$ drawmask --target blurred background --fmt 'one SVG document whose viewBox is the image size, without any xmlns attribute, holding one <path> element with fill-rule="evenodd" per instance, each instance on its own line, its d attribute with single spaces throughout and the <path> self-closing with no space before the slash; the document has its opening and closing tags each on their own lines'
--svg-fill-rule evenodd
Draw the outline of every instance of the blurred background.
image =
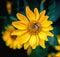
<svg viewBox="0 0 60 57">
<path fill-rule="evenodd" d="M 56 52 L 55 53 L 58 51 L 54 49 L 54 47 L 57 43 L 57 35 L 60 35 L 60 0 L 48 0 L 50 1 L 46 0 L 1 0 L 0 3 L 0 57 L 47 57 L 48 54 L 52 52 Z M 29 56 L 27 56 L 27 54 L 26 50 L 23 49 L 23 48 L 19 50 L 15 50 L 11 49 L 5 45 L 5 43 L 2 39 L 2 34 L 1 33 L 4 29 L 5 26 L 9 24 L 11 24 L 11 22 L 17 20 L 16 15 L 17 12 L 21 13 L 25 15 L 25 8 L 28 4 L 32 11 L 33 11 L 34 8 L 37 7 L 39 11 L 43 11 L 41 10 L 46 9 L 47 13 L 45 13 L 51 17 L 49 19 L 53 21 L 53 25 L 52 26 L 54 27 L 54 31 L 52 31 L 55 35 L 53 40 L 49 38 L 49 43 L 46 43 L 47 47 L 45 50 L 40 47 L 37 47 L 37 49 L 32 51 L 31 55 Z"/>
</svg>

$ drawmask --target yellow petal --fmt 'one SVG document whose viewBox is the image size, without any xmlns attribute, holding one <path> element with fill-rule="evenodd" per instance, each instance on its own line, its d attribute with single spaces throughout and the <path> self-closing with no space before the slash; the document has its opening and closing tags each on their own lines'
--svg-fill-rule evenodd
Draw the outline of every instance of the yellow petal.
<svg viewBox="0 0 60 57">
<path fill-rule="evenodd" d="M 26 29 L 26 25 L 22 23 L 19 22 L 21 21 L 14 21 L 16 22 L 12 22 L 12 25 L 17 28 L 20 29 Z"/>
<path fill-rule="evenodd" d="M 29 43 L 32 47 L 36 42 L 36 36 L 34 35 L 32 35 L 29 41 Z"/>
<path fill-rule="evenodd" d="M 41 22 L 44 22 L 48 20 L 49 16 L 48 17 L 47 15 L 43 17 L 43 21 Z"/>
<path fill-rule="evenodd" d="M 39 18 L 38 22 L 41 23 L 48 20 L 49 16 L 46 15 L 45 17 L 44 15 L 40 18 Z"/>
<path fill-rule="evenodd" d="M 60 44 L 60 36 L 59 34 L 57 38 L 58 44 Z"/>
<path fill-rule="evenodd" d="M 11 45 L 12 41 L 10 39 L 6 41 L 6 45 L 9 46 Z"/>
<path fill-rule="evenodd" d="M 39 43 L 42 48 L 46 48 L 45 43 L 45 41 L 40 39 Z"/>
<path fill-rule="evenodd" d="M 33 12 L 32 12 L 28 6 L 26 8 L 26 14 L 29 20 L 32 21 L 30 20 L 35 20 L 35 16 Z"/>
<path fill-rule="evenodd" d="M 55 35 L 50 32 L 44 32 L 48 35 L 46 36 L 50 36 L 53 37 Z"/>
<path fill-rule="evenodd" d="M 14 41 L 12 45 L 13 45 L 13 49 L 16 49 L 17 47 L 17 41 Z"/>
<path fill-rule="evenodd" d="M 6 29 L 6 30 L 10 32 L 15 30 L 16 29 L 12 26 L 10 25 L 4 28 Z"/>
<path fill-rule="evenodd" d="M 59 52 L 54 56 L 59 57 L 60 57 L 60 52 Z"/>
<path fill-rule="evenodd" d="M 41 23 L 41 26 L 46 27 L 50 26 L 50 25 L 54 23 L 51 21 L 45 21 Z"/>
<path fill-rule="evenodd" d="M 26 43 L 30 38 L 30 34 L 28 32 L 18 37 L 19 38 L 20 44 Z"/>
<path fill-rule="evenodd" d="M 39 16 L 39 13 L 37 8 L 35 8 L 34 11 L 35 15 L 35 19 L 38 20 Z"/>
<path fill-rule="evenodd" d="M 37 35 L 36 42 L 32 47 L 32 49 L 36 49 L 36 47 L 37 47 L 39 43 L 39 39 Z"/>
<path fill-rule="evenodd" d="M 40 17 L 44 16 L 46 12 L 46 10 L 44 10 L 40 12 Z"/>
<path fill-rule="evenodd" d="M 26 24 L 29 22 L 27 18 L 23 15 L 19 13 L 16 14 L 16 15 L 19 20 L 22 20 L 20 21 Z"/>
<path fill-rule="evenodd" d="M 36 42 L 38 46 L 39 44 L 39 37 L 37 36 L 36 40 L 38 40 Z"/>
<path fill-rule="evenodd" d="M 32 48 L 32 49 L 36 49 L 37 45 L 37 43 L 33 45 Z"/>
<path fill-rule="evenodd" d="M 8 47 L 13 48 L 12 42 L 11 45 Z"/>
<path fill-rule="evenodd" d="M 44 10 L 41 12 L 40 13 L 38 21 L 40 21 L 40 22 L 44 20 L 43 17 L 45 16 L 46 10 Z"/>
<path fill-rule="evenodd" d="M 55 49 L 59 51 L 60 51 L 60 46 L 55 46 Z"/>
<path fill-rule="evenodd" d="M 17 45 L 16 43 L 17 49 L 21 49 L 22 47 L 22 46 L 19 41 L 18 38 L 16 41 Z"/>
<path fill-rule="evenodd" d="M 53 27 L 51 26 L 47 27 L 42 27 L 42 31 L 48 31 L 53 30 Z"/>
<path fill-rule="evenodd" d="M 48 41 L 47 35 L 43 32 L 40 32 L 39 34 L 39 38 L 42 40 Z"/>
<path fill-rule="evenodd" d="M 33 50 L 29 47 L 27 50 L 27 55 L 30 55 L 32 51 Z"/>
<path fill-rule="evenodd" d="M 18 44 L 17 47 L 19 49 L 23 48 L 22 47 L 22 45 Z"/>
<path fill-rule="evenodd" d="M 24 49 L 27 49 L 29 46 L 29 42 L 26 42 L 24 45 Z"/>
<path fill-rule="evenodd" d="M 6 31 L 2 37 L 4 41 L 7 41 L 10 37 L 10 32 Z M 7 35 L 7 36 L 6 37 L 6 35 Z"/>
<path fill-rule="evenodd" d="M 21 35 L 27 32 L 27 30 L 16 30 L 12 32 L 11 35 Z"/>
</svg>

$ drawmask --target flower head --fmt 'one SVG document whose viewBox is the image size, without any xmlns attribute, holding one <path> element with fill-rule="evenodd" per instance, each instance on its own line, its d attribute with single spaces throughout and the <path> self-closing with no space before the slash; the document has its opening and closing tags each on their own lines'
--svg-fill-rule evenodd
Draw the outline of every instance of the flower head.
<svg viewBox="0 0 60 57">
<path fill-rule="evenodd" d="M 58 46 L 55 46 L 55 49 L 58 51 L 60 51 L 60 45 L 56 45 Z"/>
<path fill-rule="evenodd" d="M 48 56 L 46 57 L 55 57 L 55 53 L 52 53 L 48 54 Z"/>
<path fill-rule="evenodd" d="M 60 52 L 56 52 L 58 53 L 54 53 L 48 54 L 48 57 L 60 57 Z"/>
<path fill-rule="evenodd" d="M 11 14 L 12 10 L 12 2 L 7 1 L 6 6 L 8 13 L 9 14 Z"/>
<path fill-rule="evenodd" d="M 60 44 L 60 35 L 58 35 L 57 38 L 58 44 Z"/>
<path fill-rule="evenodd" d="M 60 52 L 57 52 L 55 56 L 58 57 L 60 57 Z"/>
<path fill-rule="evenodd" d="M 37 8 L 34 8 L 34 12 L 33 13 L 27 5 L 26 10 L 26 16 L 28 17 L 26 17 L 23 15 L 19 13 L 16 14 L 17 18 L 21 21 L 16 21 L 12 22 L 12 24 L 16 29 L 17 27 L 17 30 L 13 32 L 12 31 L 12 35 L 19 35 L 21 45 L 22 44 L 23 44 L 25 49 L 29 48 L 27 47 L 32 47 L 32 49 L 34 49 L 39 45 L 44 48 L 45 48 L 45 41 L 48 41 L 47 36 L 53 36 L 53 34 L 49 31 L 54 29 L 53 28 L 51 25 L 53 22 L 48 20 L 49 16 L 46 15 L 45 17 L 45 15 L 46 11 L 44 10 L 40 13 L 39 13 Z"/>
<path fill-rule="evenodd" d="M 18 37 L 17 35 L 11 35 L 11 33 L 15 30 L 12 26 L 8 26 L 7 28 L 6 26 L 6 30 L 7 31 L 3 32 L 3 37 L 2 37 L 8 47 L 9 46 L 10 48 L 17 49 L 15 48 L 20 49 L 22 47 L 19 42 Z"/>
<path fill-rule="evenodd" d="M 60 35 L 57 36 L 58 45 L 55 46 L 55 49 L 58 51 L 60 51 Z"/>
</svg>

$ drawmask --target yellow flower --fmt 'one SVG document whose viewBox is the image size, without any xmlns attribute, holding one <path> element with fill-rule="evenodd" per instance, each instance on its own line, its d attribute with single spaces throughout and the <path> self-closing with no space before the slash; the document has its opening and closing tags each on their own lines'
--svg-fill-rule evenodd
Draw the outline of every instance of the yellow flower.
<svg viewBox="0 0 60 57">
<path fill-rule="evenodd" d="M 59 52 L 57 53 L 56 53 L 55 57 L 60 57 L 60 52 Z"/>
<path fill-rule="evenodd" d="M 58 53 L 54 53 L 48 54 L 48 57 L 60 57 L 60 52 L 56 52 Z"/>
<path fill-rule="evenodd" d="M 12 9 L 12 2 L 7 1 L 6 3 L 6 7 L 9 15 L 10 13 L 11 15 Z"/>
<path fill-rule="evenodd" d="M 15 30 L 12 26 L 8 26 L 7 28 L 6 26 L 6 30 L 7 31 L 3 32 L 3 36 L 2 37 L 8 47 L 9 46 L 10 48 L 17 49 L 15 48 L 19 49 L 23 46 L 20 45 L 20 43 L 18 39 L 17 35 L 11 35 L 11 33 Z"/>
<path fill-rule="evenodd" d="M 58 35 L 57 38 L 58 44 L 60 44 L 60 35 Z"/>
<path fill-rule="evenodd" d="M 47 36 L 49 36 L 53 37 L 53 34 L 49 31 L 54 29 L 53 28 L 51 25 L 53 22 L 48 20 L 49 15 L 48 17 L 47 15 L 45 16 L 46 11 L 44 9 L 39 15 L 39 13 L 37 8 L 35 8 L 33 13 L 27 5 L 26 8 L 26 16 L 28 17 L 26 17 L 23 15 L 19 13 L 16 14 L 17 18 L 21 21 L 16 21 L 12 22 L 12 24 L 16 29 L 17 27 L 17 30 L 13 32 L 12 31 L 12 35 L 19 35 L 20 41 L 20 43 L 24 45 L 24 49 L 27 49 L 29 46 L 33 48 L 31 49 L 34 49 L 39 45 L 44 48 L 45 48 L 45 41 L 48 41 Z"/>
<path fill-rule="evenodd" d="M 60 34 L 59 36 L 58 34 L 57 39 L 59 45 L 55 46 L 55 49 L 58 51 L 60 51 Z"/>
<path fill-rule="evenodd" d="M 55 53 L 52 53 L 48 54 L 48 56 L 46 57 L 55 57 Z"/>
<path fill-rule="evenodd" d="M 55 49 L 59 51 L 60 51 L 60 46 L 55 46 Z"/>
</svg>

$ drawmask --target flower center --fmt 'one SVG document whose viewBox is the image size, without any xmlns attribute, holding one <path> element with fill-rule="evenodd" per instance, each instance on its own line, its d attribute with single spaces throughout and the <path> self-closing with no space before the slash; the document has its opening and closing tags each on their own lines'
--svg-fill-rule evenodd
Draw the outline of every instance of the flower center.
<svg viewBox="0 0 60 57">
<path fill-rule="evenodd" d="M 16 35 L 11 35 L 11 37 L 14 41 L 17 37 Z"/>
<path fill-rule="evenodd" d="M 30 22 L 28 26 L 28 31 L 32 34 L 37 34 L 40 30 L 40 26 L 41 28 L 40 24 L 34 21 L 32 22 Z"/>
</svg>

